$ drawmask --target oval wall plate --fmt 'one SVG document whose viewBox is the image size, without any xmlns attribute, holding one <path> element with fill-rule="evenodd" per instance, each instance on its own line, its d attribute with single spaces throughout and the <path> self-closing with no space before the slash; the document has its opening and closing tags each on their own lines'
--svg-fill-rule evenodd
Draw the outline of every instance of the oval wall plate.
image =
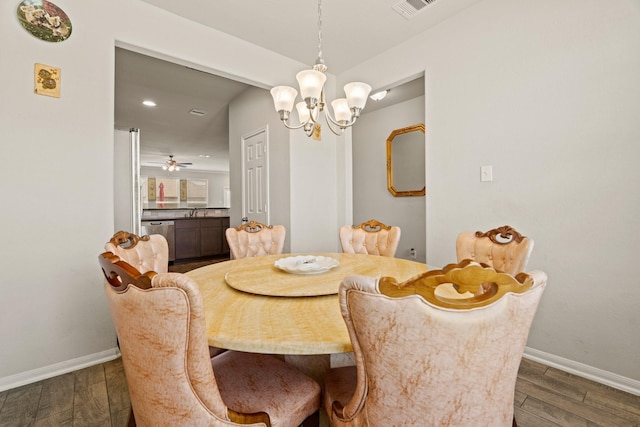
<svg viewBox="0 0 640 427">
<path fill-rule="evenodd" d="M 18 5 L 17 12 L 17 17 L 24 29 L 34 36 L 42 40 L 50 42 L 61 42 L 70 37 L 72 30 L 72 26 L 71 21 L 66 13 L 59 7 L 50 1 L 44 0 L 24 0 Z"/>
</svg>

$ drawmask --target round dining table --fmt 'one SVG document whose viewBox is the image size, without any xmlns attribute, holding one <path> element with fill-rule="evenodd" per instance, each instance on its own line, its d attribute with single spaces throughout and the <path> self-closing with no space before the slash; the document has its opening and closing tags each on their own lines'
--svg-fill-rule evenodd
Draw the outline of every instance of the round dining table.
<svg viewBox="0 0 640 427">
<path fill-rule="evenodd" d="M 402 281 L 427 271 L 427 266 L 422 263 L 384 256 L 340 253 L 307 253 L 270 255 L 226 261 L 199 268 L 186 273 L 198 284 L 202 294 L 206 319 L 206 332 L 210 346 L 248 352 L 287 355 L 326 355 L 353 352 L 347 329 L 341 314 L 338 296 L 339 285 L 346 276 L 357 274 L 379 277 L 390 276 Z M 313 267 L 318 265 L 322 268 L 317 271 Z"/>
</svg>

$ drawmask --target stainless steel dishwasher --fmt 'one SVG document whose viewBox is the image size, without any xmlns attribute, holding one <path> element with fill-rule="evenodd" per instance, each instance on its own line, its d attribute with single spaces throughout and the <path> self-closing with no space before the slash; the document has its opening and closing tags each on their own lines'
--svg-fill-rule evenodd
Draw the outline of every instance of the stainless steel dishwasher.
<svg viewBox="0 0 640 427">
<path fill-rule="evenodd" d="M 166 238 L 169 250 L 169 261 L 171 262 L 175 260 L 175 225 L 174 221 L 168 220 L 164 220 L 150 221 L 141 221 L 141 235 L 161 234 Z"/>
</svg>

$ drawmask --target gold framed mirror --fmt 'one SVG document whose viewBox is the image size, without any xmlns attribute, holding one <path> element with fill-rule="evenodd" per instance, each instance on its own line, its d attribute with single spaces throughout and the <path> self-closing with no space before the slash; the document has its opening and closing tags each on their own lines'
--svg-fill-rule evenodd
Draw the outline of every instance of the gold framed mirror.
<svg viewBox="0 0 640 427">
<path fill-rule="evenodd" d="M 393 130 L 386 141 L 387 170 L 387 184 L 389 192 L 395 197 L 414 196 L 412 197 L 424 196 L 426 192 L 425 177 L 425 142 L 424 138 L 425 128 L 424 123 Z"/>
</svg>

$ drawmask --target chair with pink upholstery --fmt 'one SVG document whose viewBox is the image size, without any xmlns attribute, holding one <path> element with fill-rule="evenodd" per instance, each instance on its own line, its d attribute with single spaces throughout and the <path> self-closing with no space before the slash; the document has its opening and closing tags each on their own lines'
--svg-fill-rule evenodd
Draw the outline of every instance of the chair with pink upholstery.
<svg viewBox="0 0 640 427">
<path fill-rule="evenodd" d="M 142 274 L 110 252 L 99 255 L 99 262 L 106 278 L 105 291 L 113 322 L 120 339 L 122 358 L 132 409 L 132 418 L 138 426 L 268 426 L 294 427 L 301 425 L 317 425 L 319 420 L 320 388 L 318 384 L 291 366 L 272 356 L 228 351 L 211 359 L 208 354 L 203 303 L 199 288 L 188 276 L 177 273 L 157 274 L 153 271 Z"/>
<path fill-rule="evenodd" d="M 281 254 L 283 250 L 286 236 L 286 228 L 281 225 L 265 225 L 255 221 L 251 221 L 236 228 L 228 228 L 225 233 L 232 257 L 237 259 L 275 254 Z"/>
<path fill-rule="evenodd" d="M 168 273 L 168 265 L 169 253 L 167 240 L 164 236 L 159 234 L 146 235 L 140 237 L 134 234 L 124 231 L 118 231 L 105 246 L 105 250 L 114 254 L 141 272 L 145 272 Z M 212 357 L 226 350 L 215 347 L 210 347 L 210 356 Z"/>
<path fill-rule="evenodd" d="M 546 274 L 540 271 L 521 273 L 516 277 L 497 271 L 490 267 L 467 261 L 447 266 L 442 270 L 428 272 L 402 283 L 388 277 L 348 276 L 342 282 L 339 293 L 341 309 L 353 345 L 356 366 L 342 367 L 329 370 L 325 378 L 324 404 L 332 426 L 389 426 L 412 425 L 437 426 L 480 426 L 505 427 L 515 425 L 513 402 L 518 369 L 533 318 L 547 281 Z"/>
<path fill-rule="evenodd" d="M 527 237 L 523 236 L 512 227 L 507 225 L 484 232 L 461 232 L 456 239 L 456 252 L 458 262 L 469 259 L 492 266 L 497 269 L 514 275 L 526 270 L 526 266 L 534 245 L 534 241 Z"/>
<path fill-rule="evenodd" d="M 168 272 L 169 253 L 168 243 L 164 236 L 157 234 L 141 236 L 124 231 L 118 231 L 105 246 L 105 251 L 112 252 L 139 271 L 143 272 L 152 271 L 159 273 L 164 273 Z"/>
<path fill-rule="evenodd" d="M 388 226 L 374 219 L 372 219 L 356 226 L 345 225 L 340 228 L 339 235 L 343 253 L 368 254 L 394 257 L 400 240 L 401 232 L 400 228 L 396 226 Z"/>
</svg>

